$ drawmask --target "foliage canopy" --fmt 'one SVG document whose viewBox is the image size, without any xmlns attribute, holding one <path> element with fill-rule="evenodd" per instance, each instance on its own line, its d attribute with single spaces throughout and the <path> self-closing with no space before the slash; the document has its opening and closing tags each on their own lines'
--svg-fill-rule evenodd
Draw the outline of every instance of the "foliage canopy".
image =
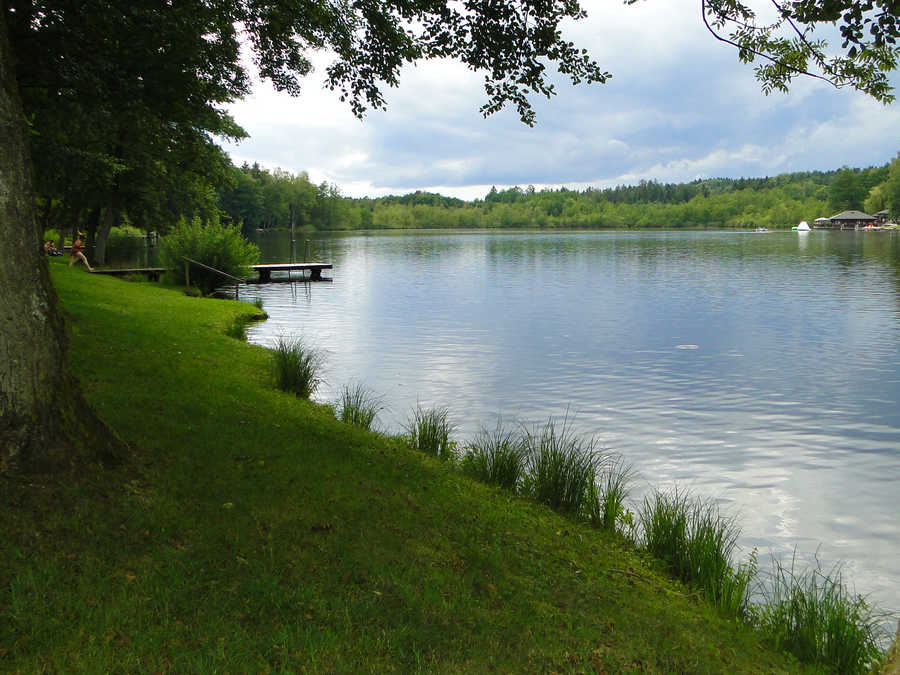
<svg viewBox="0 0 900 675">
<path fill-rule="evenodd" d="M 239 228 L 223 225 L 216 219 L 204 226 L 198 217 L 189 222 L 182 220 L 172 233 L 162 239 L 160 258 L 163 265 L 172 270 L 174 284 L 185 285 L 185 256 L 235 277 L 245 275 L 249 266 L 258 262 L 259 250 L 255 245 L 243 238 Z M 218 287 L 229 282 L 226 278 L 197 266 L 192 266 L 190 272 L 190 282 L 205 294 L 210 294 Z"/>
<path fill-rule="evenodd" d="M 763 61 L 754 69 L 765 93 L 775 90 L 786 91 L 795 76 L 808 75 L 827 81 L 837 87 L 851 86 L 886 104 L 895 100 L 888 76 L 899 65 L 897 41 L 900 36 L 900 7 L 895 0 L 795 0 L 783 3 L 777 0 L 761 3 L 744 2 L 740 0 L 700 0 L 704 24 L 716 38 L 738 48 L 740 60 L 747 63 Z M 638 0 L 625 0 L 630 4 Z"/>
</svg>

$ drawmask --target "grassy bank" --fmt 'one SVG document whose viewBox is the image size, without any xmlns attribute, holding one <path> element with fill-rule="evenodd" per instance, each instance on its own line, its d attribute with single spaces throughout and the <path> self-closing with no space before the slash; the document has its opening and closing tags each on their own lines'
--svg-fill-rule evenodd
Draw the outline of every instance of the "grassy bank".
<svg viewBox="0 0 900 675">
<path fill-rule="evenodd" d="M 90 671 L 365 672 L 401 671 L 746 672 L 797 672 L 803 669 L 660 572 L 657 565 L 626 551 L 598 531 L 559 516 L 547 508 L 471 481 L 439 459 L 406 449 L 393 441 L 335 420 L 331 410 L 274 389 L 269 352 L 225 336 L 237 317 L 259 312 L 249 304 L 187 297 L 154 284 L 124 282 L 53 264 L 53 277 L 68 315 L 73 368 L 101 416 L 133 447 L 133 459 L 117 469 L 88 468 L 66 477 L 0 478 L 0 528 L 0 670 Z"/>
</svg>

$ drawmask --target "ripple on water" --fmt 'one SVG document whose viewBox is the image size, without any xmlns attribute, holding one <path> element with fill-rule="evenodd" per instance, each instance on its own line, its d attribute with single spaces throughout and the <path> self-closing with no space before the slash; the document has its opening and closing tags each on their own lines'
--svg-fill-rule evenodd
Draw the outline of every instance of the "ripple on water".
<svg viewBox="0 0 900 675">
<path fill-rule="evenodd" d="M 318 397 L 333 401 L 344 382 L 361 381 L 386 396 L 382 425 L 396 431 L 416 404 L 448 406 L 463 439 L 499 414 L 531 424 L 566 415 L 578 431 L 595 434 L 609 448 L 624 453 L 639 471 L 636 500 L 651 486 L 681 483 L 740 512 L 743 548 L 790 559 L 795 547 L 801 559 L 846 560 L 856 587 L 889 608 L 900 611 L 900 527 L 895 516 L 900 510 L 900 355 L 900 264 L 897 247 L 881 249 L 849 233 L 818 233 L 802 250 L 796 237 L 749 237 L 726 233 L 642 233 L 490 234 L 335 237 L 315 243 L 335 265 L 333 283 L 248 286 L 242 297 L 261 297 L 271 319 L 248 329 L 249 340 L 270 346 L 279 335 L 301 335 L 327 350 L 326 382 Z"/>
</svg>

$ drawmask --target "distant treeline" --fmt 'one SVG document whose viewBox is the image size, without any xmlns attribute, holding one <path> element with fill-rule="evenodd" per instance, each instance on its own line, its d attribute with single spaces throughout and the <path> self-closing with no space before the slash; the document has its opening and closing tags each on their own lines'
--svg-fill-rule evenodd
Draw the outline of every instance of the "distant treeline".
<svg viewBox="0 0 900 675">
<path fill-rule="evenodd" d="M 336 185 L 312 185 L 306 173 L 295 175 L 276 169 L 273 173 L 256 165 L 234 168 L 234 183 L 219 192 L 219 206 L 231 220 L 248 228 L 289 228 L 292 214 L 295 226 L 319 230 L 448 228 L 607 228 L 787 226 L 850 209 L 878 211 L 893 206 L 900 212 L 900 159 L 892 164 L 864 169 L 845 168 L 828 172 L 800 172 L 762 178 L 706 179 L 677 184 L 642 181 L 635 185 L 575 190 L 565 188 L 536 190 L 533 186 L 491 190 L 483 199 L 468 201 L 420 191 L 400 196 L 355 199 L 342 197 Z"/>
<path fill-rule="evenodd" d="M 298 174 L 251 165 L 233 166 L 225 153 L 215 147 L 194 164 L 195 172 L 167 171 L 161 165 L 145 177 L 123 170 L 112 192 L 54 182 L 46 171 L 36 171 L 39 215 L 45 230 L 61 237 L 84 229 L 95 258 L 102 261 L 105 245 L 113 226 L 129 226 L 165 234 L 180 220 L 222 221 L 242 226 L 245 231 L 295 226 L 308 230 L 402 229 L 427 228 L 575 228 L 782 227 L 856 208 L 871 213 L 887 209 L 900 218 L 900 157 L 885 166 L 860 169 L 846 167 L 835 171 L 793 173 L 763 178 L 707 179 L 678 184 L 649 181 L 603 189 L 536 189 L 532 186 L 490 190 L 483 199 L 468 201 L 420 191 L 404 195 L 375 198 L 350 198 L 342 196 L 338 185 L 312 183 L 305 171 Z M 67 175 L 89 176 L 74 170 Z"/>
</svg>

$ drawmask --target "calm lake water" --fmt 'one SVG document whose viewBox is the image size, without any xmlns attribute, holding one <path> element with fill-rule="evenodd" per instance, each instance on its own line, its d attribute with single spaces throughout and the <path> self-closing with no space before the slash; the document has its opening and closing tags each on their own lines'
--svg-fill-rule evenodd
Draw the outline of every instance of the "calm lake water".
<svg viewBox="0 0 900 675">
<path fill-rule="evenodd" d="M 481 425 L 493 427 L 497 417 L 532 424 L 567 415 L 575 427 L 630 459 L 639 473 L 635 497 L 651 486 L 679 485 L 722 502 L 739 514 L 745 553 L 758 546 L 760 556 L 797 554 L 804 563 L 817 555 L 826 567 L 845 560 L 845 577 L 885 609 L 900 611 L 900 235 L 885 233 L 592 232 L 568 233 L 477 232 L 377 234 L 316 238 L 311 243 L 315 258 L 334 263 L 332 283 L 248 285 L 241 296 L 262 298 L 270 319 L 249 329 L 249 341 L 270 347 L 279 336 L 299 336 L 326 353 L 325 383 L 315 398 L 333 402 L 344 383 L 359 381 L 382 395 L 388 408 L 379 418 L 383 430 L 398 431 L 415 405 L 448 407 L 461 441 L 471 438 Z M 283 232 L 258 235 L 264 262 L 288 260 L 288 236 Z"/>
</svg>

